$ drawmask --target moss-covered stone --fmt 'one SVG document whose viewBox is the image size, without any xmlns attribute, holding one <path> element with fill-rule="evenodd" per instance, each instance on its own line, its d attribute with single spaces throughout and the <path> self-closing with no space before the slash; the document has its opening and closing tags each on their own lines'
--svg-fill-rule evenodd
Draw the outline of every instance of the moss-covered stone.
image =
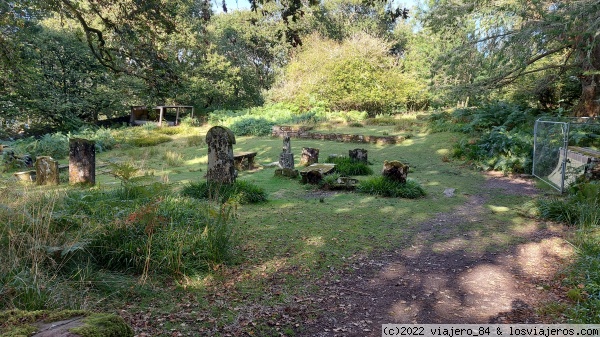
<svg viewBox="0 0 600 337">
<path fill-rule="evenodd" d="M 8 311 L 0 311 L 0 336 L 5 337 L 20 337 L 31 336 L 40 330 L 40 326 L 51 323 L 81 317 L 81 325 L 76 327 L 70 328 L 69 332 L 76 334 L 82 337 L 109 337 L 134 336 L 133 331 L 121 317 L 113 314 L 99 313 L 95 313 L 78 310 L 73 310 L 51 311 L 47 310 L 33 311 L 12 310 Z"/>
</svg>

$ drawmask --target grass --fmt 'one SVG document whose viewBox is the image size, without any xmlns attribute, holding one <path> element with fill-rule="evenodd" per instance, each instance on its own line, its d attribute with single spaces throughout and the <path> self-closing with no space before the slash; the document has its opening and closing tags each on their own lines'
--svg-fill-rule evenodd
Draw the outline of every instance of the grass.
<svg viewBox="0 0 600 337">
<path fill-rule="evenodd" d="M 116 311 L 126 308 L 132 321 L 135 313 L 148 314 L 149 329 L 186 334 L 277 335 L 284 329 L 293 334 L 303 322 L 287 312 L 316 292 L 315 281 L 334 270 L 346 270 L 351 260 L 386 250 L 403 248 L 418 242 L 418 225 L 442 212 L 450 212 L 467 200 L 468 196 L 480 193 L 484 179 L 479 173 L 465 169 L 453 161 L 444 161 L 458 138 L 457 134 L 447 132 L 428 134 L 422 130 L 412 130 L 414 136 L 398 145 L 353 144 L 326 141 L 291 139 L 292 151 L 296 153 L 303 147 L 319 148 L 322 159 L 331 154 L 345 154 L 358 147 L 367 149 L 373 171 L 379 171 L 385 160 L 398 160 L 412 167 L 409 177 L 425 192 L 425 196 L 414 199 L 387 198 L 376 195 L 348 192 L 323 195 L 295 180 L 275 178 L 273 170 L 265 167 L 239 172 L 238 183 L 258 187 L 267 200 L 260 203 L 235 202 L 236 207 L 228 209 L 230 230 L 222 232 L 216 226 L 212 233 L 196 223 L 205 202 L 181 195 L 203 196 L 209 188 L 201 183 L 207 163 L 207 147 L 201 140 L 208 128 L 189 128 L 195 132 L 172 132 L 169 142 L 147 147 L 130 146 L 127 140 L 154 131 L 142 129 L 118 135 L 121 140 L 116 149 L 97 154 L 98 162 L 128 163 L 135 157 L 135 167 L 147 180 L 123 183 L 124 176 L 114 176 L 109 166 L 99 170 L 96 188 L 25 186 L 14 192 L 0 194 L 0 224 L 22 234 L 20 248 L 7 256 L 13 263 L 1 262 L 0 267 L 21 266 L 12 272 L 0 271 L 0 291 L 3 295 L 17 291 L 32 298 L 21 300 L 41 308 L 53 307 Z M 490 213 L 487 223 L 465 223 L 460 230 L 478 233 L 481 240 L 470 243 L 469 250 L 480 254 L 498 251 L 523 240 L 518 229 L 521 224 L 532 222 L 515 211 L 528 199 L 520 196 L 505 198 L 491 196 L 487 203 L 510 211 Z M 235 151 L 255 151 L 258 165 L 278 161 L 282 140 L 266 137 L 236 137 Z M 71 247 L 70 254 L 54 268 L 45 255 L 33 258 L 30 247 L 35 240 L 51 247 Z M 23 209 L 41 220 L 39 234 L 30 234 L 24 231 Z M 350 127 L 353 133 L 394 133 L 395 126 Z M 214 244 L 199 249 L 192 246 L 208 235 L 215 235 Z M 0 191 L 15 191 L 8 173 L 0 181 Z M 0 234 L 0 249 L 7 251 L 16 242 Z M 214 204 L 206 211 L 209 217 L 221 214 L 222 207 Z M 88 262 L 89 252 L 102 257 L 105 264 Z M 58 193 L 52 202 L 39 203 L 37 197 Z M 10 308 L 18 304 L 1 295 L 3 308 Z M 456 198 L 444 198 L 445 188 L 456 188 Z M 187 240 L 189 233 L 199 233 L 199 241 Z M 176 165 L 166 161 L 177 153 Z M 206 254 L 212 254 L 212 263 L 207 263 Z M 80 240 L 93 233 L 92 241 Z M 231 256 L 221 256 L 219 251 L 228 251 Z M 359 177 L 361 185 L 371 178 Z M 132 188 L 124 193 L 124 184 Z M 270 324 L 275 319 L 281 326 Z"/>
</svg>

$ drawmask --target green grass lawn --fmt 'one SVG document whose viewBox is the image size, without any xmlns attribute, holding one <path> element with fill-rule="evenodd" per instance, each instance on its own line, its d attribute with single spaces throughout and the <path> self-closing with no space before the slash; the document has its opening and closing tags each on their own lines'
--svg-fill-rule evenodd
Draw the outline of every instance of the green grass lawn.
<svg viewBox="0 0 600 337">
<path fill-rule="evenodd" d="M 239 320 L 253 310 L 267 310 L 243 331 L 260 335 L 275 335 L 283 329 L 292 335 L 295 327 L 292 321 L 281 327 L 272 326 L 265 317 L 281 318 L 283 308 L 314 291 L 313 282 L 332 269 L 347 268 L 349 259 L 415 243 L 418 225 L 442 212 L 449 212 L 466 201 L 469 195 L 481 193 L 482 175 L 448 159 L 452 146 L 458 136 L 452 133 L 427 133 L 423 129 L 399 145 L 358 144 L 292 139 L 292 149 L 298 164 L 302 147 L 319 148 L 322 163 L 330 154 L 347 155 L 350 149 L 366 148 L 375 176 L 379 174 L 385 160 L 397 160 L 410 166 L 409 177 L 421 183 L 427 196 L 417 199 L 384 198 L 351 192 L 323 192 L 310 185 L 301 185 L 298 180 L 274 177 L 274 169 L 262 166 L 277 161 L 283 142 L 277 138 L 237 137 L 234 151 L 255 151 L 258 169 L 240 172 L 238 178 L 261 187 L 266 191 L 269 201 L 265 203 L 235 206 L 233 227 L 235 243 L 233 264 L 214 265 L 212 270 L 202 273 L 175 277 L 150 273 L 144 284 L 139 285 L 140 275 L 132 273 L 115 273 L 104 270 L 88 271 L 91 276 L 81 277 L 88 283 L 75 286 L 81 293 L 69 295 L 70 300 L 56 296 L 54 306 L 66 309 L 126 310 L 125 316 L 135 323 L 141 319 L 134 312 L 156 319 L 152 324 L 153 329 L 185 331 L 227 331 L 227 326 L 240 325 Z M 102 162 L 131 163 L 153 179 L 164 182 L 169 194 L 177 194 L 185 184 L 204 180 L 207 162 L 207 145 L 190 142 L 190 138 L 206 134 L 207 128 L 203 127 L 172 135 L 172 141 L 149 147 L 122 146 L 117 149 L 98 154 L 97 189 L 117 188 L 121 183 Z M 476 233 L 482 239 L 471 248 L 477 252 L 496 251 L 521 240 L 515 227 L 526 220 L 518 214 L 519 207 L 529 199 L 524 196 L 504 197 L 491 195 L 487 202 L 490 214 L 488 223 L 464 224 L 464 232 Z M 23 187 L 28 193 L 47 192 L 56 188 L 19 185 L 6 173 L 1 176 L 1 188 Z M 443 191 L 448 188 L 456 188 L 456 197 L 444 198 Z M 367 126 L 372 132 L 384 132 L 388 126 Z M 182 313 L 194 312 L 198 320 L 191 320 Z M 175 316 L 172 320 L 159 321 L 170 315 Z M 57 189 L 72 189 L 64 184 Z M 351 128 L 359 132 L 363 128 Z"/>
</svg>

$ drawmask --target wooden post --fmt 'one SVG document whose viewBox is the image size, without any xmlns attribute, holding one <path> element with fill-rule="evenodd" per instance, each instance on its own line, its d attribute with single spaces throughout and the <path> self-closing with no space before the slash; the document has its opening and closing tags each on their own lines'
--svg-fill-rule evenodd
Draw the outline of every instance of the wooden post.
<svg viewBox="0 0 600 337">
<path fill-rule="evenodd" d="M 89 140 L 78 138 L 71 138 L 69 142 L 69 182 L 72 184 L 79 183 L 95 185 L 95 142 Z"/>
</svg>

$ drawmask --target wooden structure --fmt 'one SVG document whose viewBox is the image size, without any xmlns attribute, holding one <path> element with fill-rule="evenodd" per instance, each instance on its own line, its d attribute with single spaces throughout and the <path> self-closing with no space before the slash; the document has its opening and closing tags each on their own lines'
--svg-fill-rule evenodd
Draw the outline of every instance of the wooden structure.
<svg viewBox="0 0 600 337">
<path fill-rule="evenodd" d="M 151 118 L 150 110 L 145 106 L 131 106 L 130 125 L 142 125 L 148 123 L 157 123 L 158 126 L 162 126 L 163 122 L 170 126 L 174 126 L 179 125 L 180 121 L 180 117 L 184 111 L 190 111 L 190 115 L 193 119 L 194 113 L 194 106 L 174 105 L 163 105 L 152 108 L 156 115 L 156 118 Z M 166 120 L 166 115 L 167 109 L 176 109 L 175 121 L 170 121 Z"/>
</svg>

